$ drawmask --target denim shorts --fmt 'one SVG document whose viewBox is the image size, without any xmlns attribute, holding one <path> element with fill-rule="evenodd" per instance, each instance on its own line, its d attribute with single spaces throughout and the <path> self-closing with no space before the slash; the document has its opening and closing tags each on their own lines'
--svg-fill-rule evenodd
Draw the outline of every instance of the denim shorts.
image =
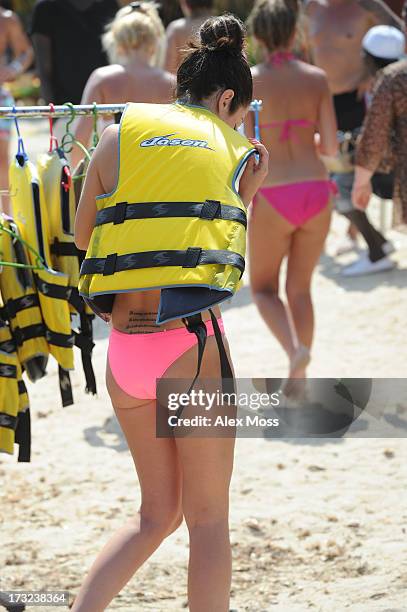
<svg viewBox="0 0 407 612">
<path fill-rule="evenodd" d="M 335 199 L 335 208 L 339 213 L 344 214 L 350 212 L 354 209 L 351 198 L 352 189 L 354 180 L 354 172 L 344 173 L 332 174 L 331 178 L 336 184 L 338 188 L 338 193 Z"/>
</svg>

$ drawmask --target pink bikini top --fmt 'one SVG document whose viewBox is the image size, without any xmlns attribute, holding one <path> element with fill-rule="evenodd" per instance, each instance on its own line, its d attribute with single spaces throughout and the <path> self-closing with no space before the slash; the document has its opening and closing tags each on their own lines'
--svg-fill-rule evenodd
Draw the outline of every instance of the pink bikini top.
<svg viewBox="0 0 407 612">
<path fill-rule="evenodd" d="M 315 123 L 306 119 L 288 119 L 281 121 L 273 121 L 268 124 L 263 124 L 258 127 L 261 129 L 276 128 L 281 128 L 279 141 L 283 142 L 296 139 L 297 137 L 293 130 L 294 127 L 315 127 Z M 297 59 L 296 58 L 293 53 L 286 51 L 280 51 L 269 54 L 268 61 L 273 67 L 278 68 L 282 66 L 289 61 Z"/>
<path fill-rule="evenodd" d="M 288 119 L 281 121 L 273 121 L 268 124 L 260 124 L 260 129 L 276 128 L 281 128 L 280 136 L 279 141 L 283 142 L 291 140 L 295 140 L 297 136 L 293 130 L 294 127 L 315 127 L 315 123 L 309 120 L 305 119 Z"/>
</svg>

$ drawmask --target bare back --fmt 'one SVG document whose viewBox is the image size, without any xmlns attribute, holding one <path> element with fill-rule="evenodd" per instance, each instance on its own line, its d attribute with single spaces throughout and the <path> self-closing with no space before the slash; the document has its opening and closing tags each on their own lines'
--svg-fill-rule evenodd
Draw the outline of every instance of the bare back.
<svg viewBox="0 0 407 612">
<path fill-rule="evenodd" d="M 190 17 L 183 18 L 175 21 L 170 24 L 167 29 L 167 43 L 165 63 L 165 69 L 173 73 L 176 73 L 177 69 L 183 58 L 183 50 L 187 47 L 188 41 L 192 39 L 197 33 L 200 27 L 209 16 L 210 16 L 211 12 L 202 16 L 194 18 Z"/>
<path fill-rule="evenodd" d="M 93 82 L 89 84 L 93 89 L 96 88 L 101 103 L 121 103 L 132 101 L 151 103 L 163 103 L 171 101 L 173 97 L 173 92 L 175 83 L 173 77 L 168 73 L 156 67 L 146 66 L 127 68 L 120 65 L 111 65 L 97 69 L 91 78 Z M 84 91 L 84 97 L 86 96 L 88 87 Z"/>
<path fill-rule="evenodd" d="M 268 177 L 264 184 L 269 185 L 288 183 L 305 180 L 318 180 L 327 178 L 325 167 L 319 157 L 315 143 L 315 133 L 319 132 L 321 140 L 321 152 L 330 154 L 336 151 L 336 123 L 332 101 L 324 71 L 297 60 L 291 60 L 278 67 L 274 67 L 268 63 L 257 65 L 252 69 L 254 84 L 254 97 L 263 101 L 263 108 L 260 114 L 260 129 L 261 139 L 270 153 L 270 168 Z"/>
</svg>

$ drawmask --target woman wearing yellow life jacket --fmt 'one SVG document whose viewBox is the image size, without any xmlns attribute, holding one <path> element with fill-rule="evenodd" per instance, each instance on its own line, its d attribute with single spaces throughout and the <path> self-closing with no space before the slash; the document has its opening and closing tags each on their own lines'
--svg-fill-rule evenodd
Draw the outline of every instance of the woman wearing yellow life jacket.
<svg viewBox="0 0 407 612">
<path fill-rule="evenodd" d="M 90 163 L 76 218 L 75 239 L 78 248 L 88 250 L 81 269 L 79 291 L 96 312 L 112 324 L 108 350 L 107 387 L 117 416 L 128 443 L 140 481 L 141 510 L 113 536 L 96 559 L 71 609 L 75 612 L 102 611 L 164 539 L 178 527 L 185 516 L 190 538 L 188 597 L 190 610 L 228 612 L 231 577 L 231 556 L 228 526 L 228 495 L 233 462 L 234 436 L 190 437 L 156 437 L 156 379 L 185 379 L 190 387 L 191 380 L 233 377 L 218 304 L 234 295 L 244 269 L 246 209 L 268 172 L 268 153 L 258 141 L 248 141 L 236 130 L 247 114 L 252 97 L 252 80 L 244 49 L 243 24 L 231 15 L 208 19 L 200 29 L 200 43 L 193 44 L 177 73 L 177 102 L 167 105 L 129 104 L 119 126 L 107 127 Z"/>
</svg>

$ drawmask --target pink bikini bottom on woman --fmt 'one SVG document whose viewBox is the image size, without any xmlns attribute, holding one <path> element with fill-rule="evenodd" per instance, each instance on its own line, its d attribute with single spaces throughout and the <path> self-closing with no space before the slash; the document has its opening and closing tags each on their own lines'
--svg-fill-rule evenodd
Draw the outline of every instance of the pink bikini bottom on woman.
<svg viewBox="0 0 407 612">
<path fill-rule="evenodd" d="M 273 208 L 290 223 L 295 226 L 301 226 L 308 220 L 322 211 L 328 204 L 332 194 L 337 194 L 337 187 L 333 181 L 325 180 L 312 180 L 306 181 L 260 188 L 258 193 L 262 195 Z"/>
<path fill-rule="evenodd" d="M 165 372 L 180 356 L 197 343 L 196 335 L 190 332 L 184 327 L 178 328 L 145 334 L 132 334 L 121 332 L 113 328 L 109 336 L 108 359 L 111 372 L 116 382 L 124 392 L 134 398 L 156 400 L 156 380 L 162 377 Z M 206 321 L 207 336 L 214 335 L 212 321 Z M 223 320 L 217 319 L 221 333 L 224 333 Z"/>
</svg>

